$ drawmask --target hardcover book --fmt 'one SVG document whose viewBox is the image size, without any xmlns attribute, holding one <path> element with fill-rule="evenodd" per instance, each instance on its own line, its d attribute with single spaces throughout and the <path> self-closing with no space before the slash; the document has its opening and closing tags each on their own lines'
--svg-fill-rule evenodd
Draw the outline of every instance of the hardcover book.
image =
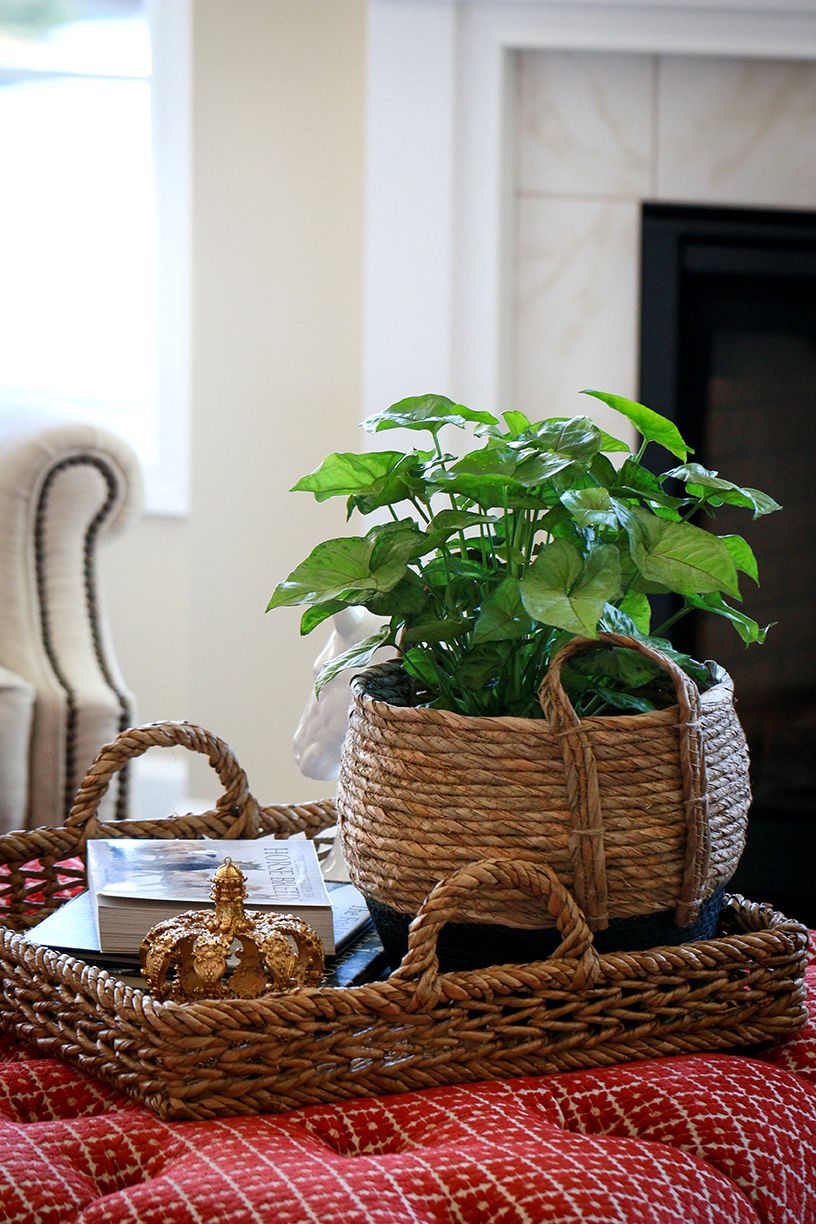
<svg viewBox="0 0 816 1224">
<path fill-rule="evenodd" d="M 247 894 L 245 904 L 247 910 L 296 914 L 315 929 L 328 955 L 335 952 L 332 907 L 312 843 L 306 839 L 208 840 L 114 838 L 89 840 L 86 850 L 89 890 L 96 915 L 100 951 L 111 954 L 137 954 L 143 936 L 153 925 L 192 909 L 212 908 L 210 893 L 215 870 L 229 857 L 246 877 Z"/>
<path fill-rule="evenodd" d="M 144 989 L 146 984 L 139 974 L 139 950 L 129 953 L 104 952 L 100 947 L 93 898 L 88 890 L 63 904 L 53 913 L 24 934 L 31 942 L 77 958 L 104 969 L 132 985 Z M 347 986 L 370 980 L 386 967 L 386 958 L 370 919 L 363 897 L 352 884 L 334 885 L 328 886 L 332 911 L 336 949 L 335 956 L 327 956 L 325 985 Z"/>
</svg>

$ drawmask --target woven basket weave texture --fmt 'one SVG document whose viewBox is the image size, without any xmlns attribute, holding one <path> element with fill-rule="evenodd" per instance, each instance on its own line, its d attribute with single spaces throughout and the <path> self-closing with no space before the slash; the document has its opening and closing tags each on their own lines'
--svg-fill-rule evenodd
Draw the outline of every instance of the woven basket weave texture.
<svg viewBox="0 0 816 1224">
<path fill-rule="evenodd" d="M 88 836 L 239 837 L 319 831 L 335 818 L 332 803 L 258 807 L 228 746 L 200 728 L 168 723 L 126 731 L 103 751 L 81 787 L 68 826 L 0 836 L 0 913 L 0 1027 L 91 1074 L 106 1078 L 165 1117 L 202 1119 L 228 1114 L 286 1110 L 295 1106 L 494 1077 L 532 1075 L 689 1051 L 725 1049 L 779 1039 L 800 1029 L 807 1016 L 802 993 L 808 934 L 803 927 L 763 907 L 733 897 L 724 910 L 722 937 L 681 946 L 598 956 L 584 916 L 553 870 L 501 859 L 471 864 L 434 888 L 411 927 L 408 955 L 388 980 L 350 988 L 304 987 L 254 1000 L 161 1002 L 94 967 L 29 942 L 19 933 L 57 906 L 84 878 L 84 849 Z M 179 744 L 207 754 L 225 784 L 225 795 L 214 812 L 153 822 L 98 823 L 97 802 L 116 769 L 151 746 Z M 477 896 L 490 898 L 500 912 L 511 899 L 521 897 L 559 930 L 562 941 L 549 960 L 440 975 L 436 947 L 439 930 Z M 77 856 L 80 868 L 61 861 Z"/>
<path fill-rule="evenodd" d="M 598 644 L 577 639 L 561 651 L 541 688 L 545 719 L 483 718 L 412 706 L 410 692 L 394 663 L 371 669 L 357 679 L 338 785 L 338 807 L 343 845 L 353 881 L 366 895 L 402 913 L 414 913 L 436 882 L 470 861 L 500 855 L 516 861 L 550 864 L 577 898 L 593 929 L 604 929 L 610 919 L 674 909 L 680 927 L 695 921 L 701 903 L 732 877 L 744 845 L 750 796 L 747 744 L 734 709 L 732 681 L 726 679 L 700 696 L 692 681 L 663 654 L 631 639 L 601 634 L 607 643 L 636 649 L 659 663 L 674 681 L 678 705 L 647 714 L 578 719 L 560 683 L 560 667 L 572 654 Z M 541 914 L 520 897 L 509 908 L 480 896 L 463 917 L 521 927 L 541 925 Z"/>
</svg>

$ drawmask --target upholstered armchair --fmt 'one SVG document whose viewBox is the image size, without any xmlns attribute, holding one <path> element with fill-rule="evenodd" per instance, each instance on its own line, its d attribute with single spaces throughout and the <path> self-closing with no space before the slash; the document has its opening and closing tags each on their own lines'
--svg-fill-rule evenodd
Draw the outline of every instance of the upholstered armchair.
<svg viewBox="0 0 816 1224">
<path fill-rule="evenodd" d="M 114 653 L 97 582 L 96 559 L 98 544 L 130 523 L 141 507 L 141 472 L 131 447 L 110 432 L 38 410 L 0 408 L 0 831 L 63 823 L 76 788 L 100 746 L 135 719 L 133 697 L 123 681 Z M 109 819 L 125 816 L 129 794 L 125 778 L 105 797 L 103 815 Z"/>
</svg>

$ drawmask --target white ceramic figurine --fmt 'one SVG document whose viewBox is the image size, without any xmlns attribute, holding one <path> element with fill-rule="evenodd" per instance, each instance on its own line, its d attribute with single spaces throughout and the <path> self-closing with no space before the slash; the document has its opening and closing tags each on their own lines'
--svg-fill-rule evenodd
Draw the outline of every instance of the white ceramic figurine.
<svg viewBox="0 0 816 1224">
<path fill-rule="evenodd" d="M 330 681 L 317 699 L 312 690 L 294 735 L 294 756 L 302 774 L 307 777 L 320 780 L 334 780 L 338 776 L 341 751 L 345 735 L 351 698 L 349 686 L 353 672 L 344 671 Z M 374 633 L 383 621 L 362 607 L 349 607 L 332 617 L 333 628 L 328 641 L 315 660 L 314 671 L 315 676 L 325 663 L 336 657 L 355 643 Z M 394 652 L 384 648 L 377 656 L 378 661 L 392 657 Z"/>
</svg>

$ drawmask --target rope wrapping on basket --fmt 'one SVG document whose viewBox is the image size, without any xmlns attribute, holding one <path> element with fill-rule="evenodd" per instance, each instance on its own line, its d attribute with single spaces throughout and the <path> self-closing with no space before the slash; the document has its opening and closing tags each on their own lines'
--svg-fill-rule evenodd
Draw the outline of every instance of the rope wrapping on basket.
<svg viewBox="0 0 816 1224">
<path fill-rule="evenodd" d="M 569 834 L 568 847 L 574 873 L 573 892 L 593 931 L 606 929 L 609 920 L 607 878 L 603 818 L 596 763 L 591 744 L 571 704 L 561 690 L 562 700 L 557 699 L 559 686 L 555 690 L 542 686 L 541 703 L 553 731 L 559 738 L 564 764 L 566 788 L 572 817 L 572 827 Z"/>
<path fill-rule="evenodd" d="M 394 662 L 373 667 L 352 681 L 353 701 L 338 783 L 337 801 L 342 843 L 353 881 L 369 898 L 403 915 L 414 915 L 436 882 L 476 859 L 500 856 L 553 867 L 578 901 L 592 930 L 603 930 L 612 920 L 672 912 L 679 929 L 691 926 L 708 898 L 732 877 L 744 844 L 750 799 L 747 746 L 733 707 L 733 689 L 728 677 L 700 695 L 691 679 L 670 659 L 646 643 L 611 633 L 594 640 L 574 638 L 556 657 L 539 693 L 545 718 L 479 717 L 415 706 Z M 560 682 L 560 668 L 571 655 L 599 644 L 637 650 L 660 666 L 673 681 L 678 704 L 644 714 L 578 718 Z M 541 914 L 521 895 L 502 905 L 488 895 L 473 897 L 462 920 L 532 928 L 541 925 Z"/>
<path fill-rule="evenodd" d="M 676 726 L 679 739 L 679 760 L 683 794 L 681 806 L 685 825 L 685 848 L 680 896 L 675 912 L 677 926 L 689 926 L 697 919 L 705 894 L 705 882 L 710 860 L 710 836 L 704 747 L 701 726 L 700 694 L 694 682 L 674 661 L 646 643 L 617 634 L 601 633 L 598 640 L 577 638 L 565 645 L 556 655 L 540 689 L 540 702 L 554 733 L 559 736 L 564 760 L 566 786 L 573 820 L 569 843 L 574 869 L 574 893 L 593 930 L 605 929 L 608 924 L 607 893 L 607 869 L 604 842 L 604 821 L 594 753 L 588 736 L 561 684 L 561 668 L 569 658 L 603 644 L 636 650 L 665 670 L 673 681 L 678 704 Z"/>
</svg>

